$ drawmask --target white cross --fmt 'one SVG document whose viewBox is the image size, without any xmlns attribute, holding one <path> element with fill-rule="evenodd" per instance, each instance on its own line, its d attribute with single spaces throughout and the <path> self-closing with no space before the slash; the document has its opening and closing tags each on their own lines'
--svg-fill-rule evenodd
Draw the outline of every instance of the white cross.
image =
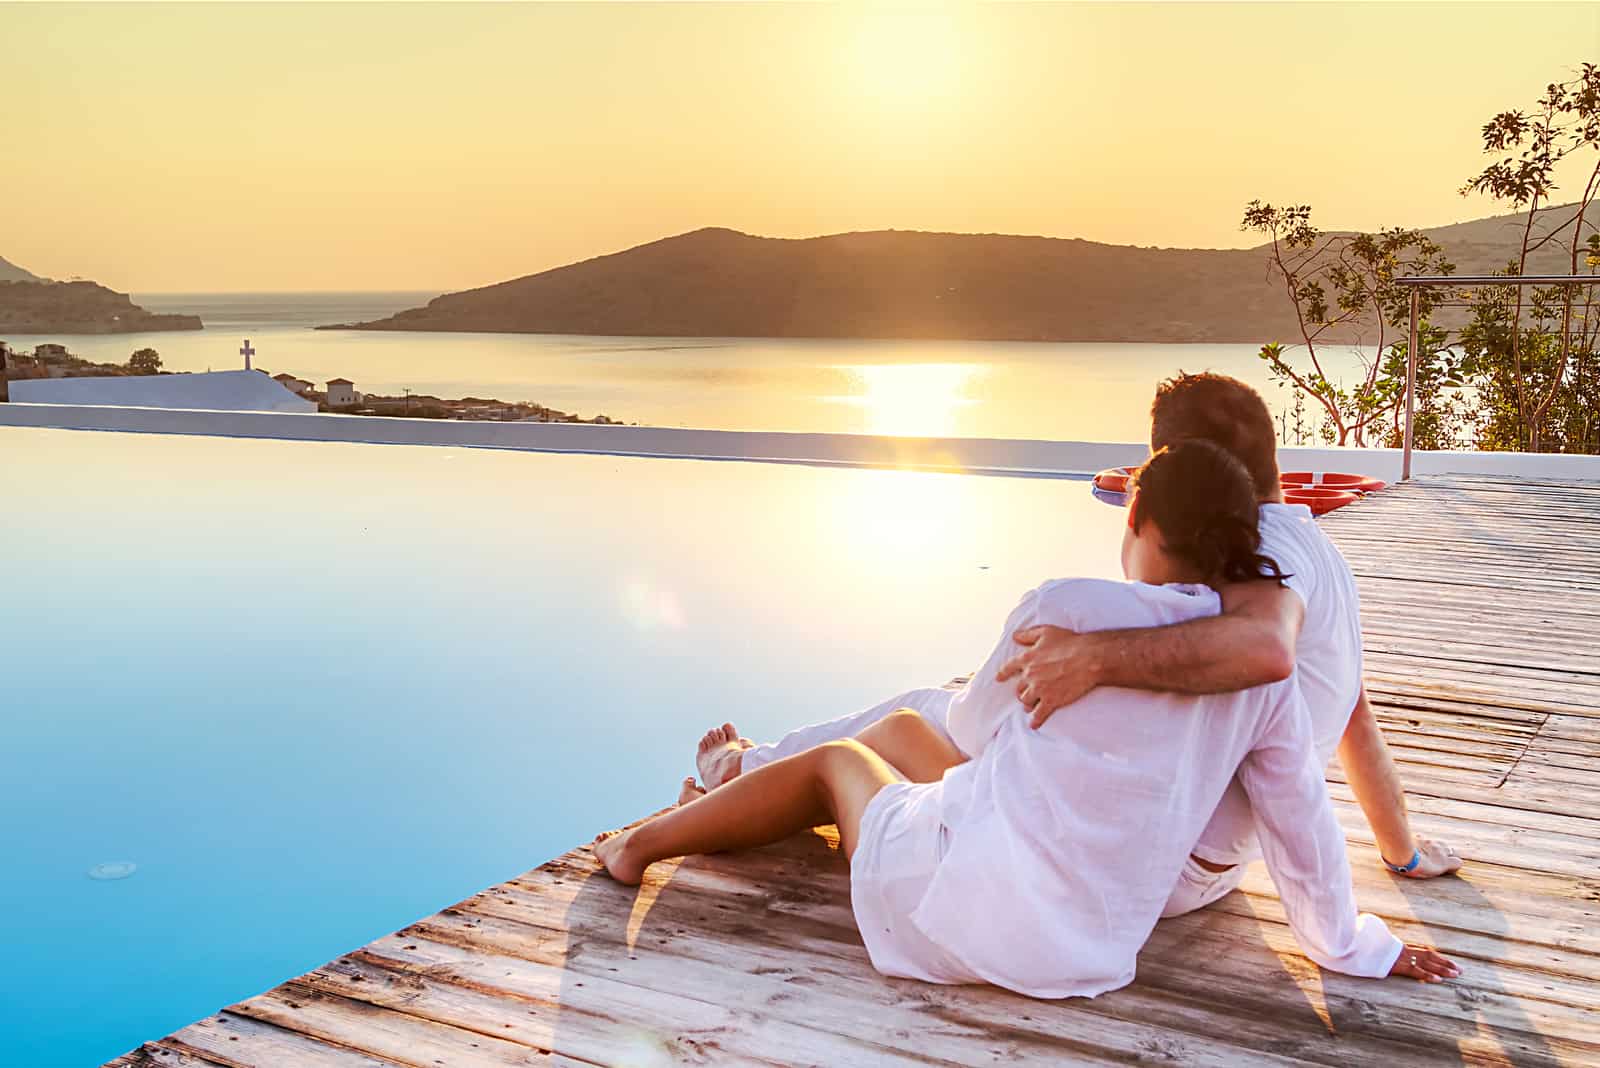
<svg viewBox="0 0 1600 1068">
<path fill-rule="evenodd" d="M 251 357 L 255 354 L 256 350 L 251 345 L 249 340 L 245 339 L 244 344 L 239 351 L 245 360 L 245 370 L 251 370 Z"/>
</svg>

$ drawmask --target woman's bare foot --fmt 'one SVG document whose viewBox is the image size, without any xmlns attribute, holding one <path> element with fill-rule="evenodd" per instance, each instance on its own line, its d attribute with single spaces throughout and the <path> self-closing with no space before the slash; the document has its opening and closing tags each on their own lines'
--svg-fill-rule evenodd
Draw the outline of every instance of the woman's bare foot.
<svg viewBox="0 0 1600 1068">
<path fill-rule="evenodd" d="M 683 781 L 678 799 L 676 804 L 682 805 L 706 795 L 707 790 L 698 785 L 694 777 L 686 777 Z"/>
<path fill-rule="evenodd" d="M 630 855 L 628 844 L 633 834 L 632 830 L 604 832 L 596 837 L 593 844 L 595 854 L 612 878 L 626 885 L 640 885 L 646 866 Z"/>
<path fill-rule="evenodd" d="M 740 736 L 732 723 L 726 723 L 707 732 L 699 743 L 696 762 L 700 777 L 707 790 L 713 790 L 737 777 L 742 772 L 742 758 L 744 751 L 753 747 L 753 742 Z"/>
</svg>

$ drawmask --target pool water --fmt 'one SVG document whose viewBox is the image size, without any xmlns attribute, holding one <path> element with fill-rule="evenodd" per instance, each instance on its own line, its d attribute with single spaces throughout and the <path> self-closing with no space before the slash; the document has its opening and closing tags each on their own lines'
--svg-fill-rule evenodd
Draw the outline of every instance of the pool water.
<svg viewBox="0 0 1600 1068">
<path fill-rule="evenodd" d="M 757 738 L 973 668 L 988 653 L 1018 595 L 1044 578 L 1067 574 L 1116 576 L 1121 513 L 1093 500 L 1084 482 L 432 448 L 274 442 L 0 428 L 0 703 L 7 951 L 0 973 L 0 1060 L 21 1066 L 93 1065 L 288 978 L 669 802 L 705 727 L 729 719 Z"/>
</svg>

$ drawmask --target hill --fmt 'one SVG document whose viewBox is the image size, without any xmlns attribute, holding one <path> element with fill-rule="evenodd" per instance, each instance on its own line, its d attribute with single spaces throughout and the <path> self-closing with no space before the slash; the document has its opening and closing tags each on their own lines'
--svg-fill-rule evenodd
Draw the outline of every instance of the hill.
<svg viewBox="0 0 1600 1068">
<path fill-rule="evenodd" d="M 1487 274 L 1503 269 L 1516 254 L 1521 242 L 1526 215 L 1518 214 L 1496 216 L 1428 229 L 1426 233 L 1447 250 L 1460 275 Z M 1553 240 L 1530 255 L 1527 267 L 1528 274 L 1570 274 L 1572 267 L 1569 255 Z M 1540 210 L 1535 217 L 1531 232 L 1533 243 L 1559 227 L 1570 235 L 1576 204 L 1555 206 Z M 1592 211 L 1585 221 L 1584 238 L 1600 231 Z M 1583 260 L 1580 254 L 1579 271 L 1584 271 Z"/>
<path fill-rule="evenodd" d="M 805 239 L 768 238 L 710 227 L 499 284 L 444 296 L 386 319 L 327 328 L 411 331 L 469 331 L 652 336 L 738 336 L 1075 341 L 1250 342 L 1295 336 L 1296 324 L 1279 285 L 1270 280 L 1263 250 L 1144 248 L 1056 238 L 887 231 L 851 233 Z M 1514 217 L 1496 217 L 1429 230 L 1452 252 L 1463 274 L 1499 268 L 1514 251 L 1521 232 Z M 1537 269 L 1564 270 L 1552 248 L 1535 262 Z M 1540 221 L 1566 216 L 1552 208 Z"/>
<path fill-rule="evenodd" d="M 0 333 L 23 334 L 106 334 L 174 330 L 198 330 L 204 328 L 201 320 L 193 315 L 154 314 L 134 304 L 127 294 L 118 293 L 92 282 L 0 281 Z"/>
<path fill-rule="evenodd" d="M 43 281 L 39 277 L 12 263 L 0 256 L 0 282 L 19 281 Z"/>
<path fill-rule="evenodd" d="M 427 305 L 353 328 L 378 330 L 481 331 L 656 336 L 736 336 L 1042 340 L 1240 341 L 1256 338 L 1261 324 L 1289 330 L 1293 325 L 1256 252 L 1133 248 L 1072 239 L 885 231 L 778 240 L 712 227 L 496 285 L 437 298 Z"/>
</svg>

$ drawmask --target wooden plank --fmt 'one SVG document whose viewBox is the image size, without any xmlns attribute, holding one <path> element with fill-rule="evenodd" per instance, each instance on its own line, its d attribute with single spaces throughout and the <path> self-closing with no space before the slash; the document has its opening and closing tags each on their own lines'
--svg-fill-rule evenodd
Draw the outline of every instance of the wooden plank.
<svg viewBox="0 0 1600 1068">
<path fill-rule="evenodd" d="M 827 1029 L 800 1028 L 766 1016 L 758 1020 L 720 1003 L 714 990 L 691 996 L 671 990 L 654 990 L 599 976 L 572 977 L 561 968 L 457 948 L 411 936 L 402 948 L 388 938 L 322 967 L 299 980 L 306 987 L 476 1033 L 604 1064 L 692 1059 L 703 1064 L 782 1064 L 775 1057 L 793 1058 L 808 1064 L 925 1064 L 931 1062 L 876 1043 L 855 1041 Z"/>
<path fill-rule="evenodd" d="M 234 1068 L 274 1068 L 279 1065 L 293 1065 L 308 1068 L 392 1068 L 413 1063 L 379 1058 L 337 1045 L 332 1045 L 278 1026 L 238 1016 L 226 1012 L 197 1022 L 174 1035 L 146 1047 L 154 1063 L 165 1064 L 168 1051 L 188 1057 L 198 1057 Z"/>
<path fill-rule="evenodd" d="M 1530 680 L 1505 680 L 1486 675 L 1481 677 L 1467 670 L 1472 665 L 1456 665 L 1450 671 L 1417 659 L 1369 651 L 1365 658 L 1365 676 L 1370 692 L 1409 694 L 1537 712 L 1600 718 L 1600 703 L 1583 695 L 1582 688 L 1570 685 L 1538 686 Z"/>
<path fill-rule="evenodd" d="M 1471 821 L 1503 830 L 1509 835 L 1546 833 L 1586 838 L 1593 838 L 1600 833 L 1600 820 L 1570 811 L 1553 813 L 1520 810 L 1510 814 L 1494 803 L 1445 796 L 1413 795 L 1408 794 L 1408 806 L 1412 811 L 1447 816 L 1464 821 Z M 1350 801 L 1352 797 L 1347 786 L 1330 781 L 1330 793 L 1336 801 Z"/>
<path fill-rule="evenodd" d="M 161 1043 L 153 1043 L 132 1052 L 107 1063 L 103 1068 L 237 1068 L 237 1063 L 231 1066 L 228 1062 L 206 1058 L 190 1053 L 170 1044 L 170 1039 Z"/>
<path fill-rule="evenodd" d="M 1563 715 L 1550 715 L 1539 730 L 1534 748 L 1540 751 L 1577 753 L 1592 756 L 1600 762 L 1600 719 Z"/>
<path fill-rule="evenodd" d="M 412 1068 L 433 1068 L 437 1065 L 461 1065 L 473 1068 L 527 1068 L 531 1066 L 559 1065 L 569 1068 L 592 1063 L 557 1055 L 493 1036 L 443 1025 L 403 1012 L 384 1009 L 367 1003 L 332 996 L 295 980 L 230 1008 L 226 1016 L 240 1016 L 312 1038 L 325 1046 L 346 1048 Z"/>
</svg>

